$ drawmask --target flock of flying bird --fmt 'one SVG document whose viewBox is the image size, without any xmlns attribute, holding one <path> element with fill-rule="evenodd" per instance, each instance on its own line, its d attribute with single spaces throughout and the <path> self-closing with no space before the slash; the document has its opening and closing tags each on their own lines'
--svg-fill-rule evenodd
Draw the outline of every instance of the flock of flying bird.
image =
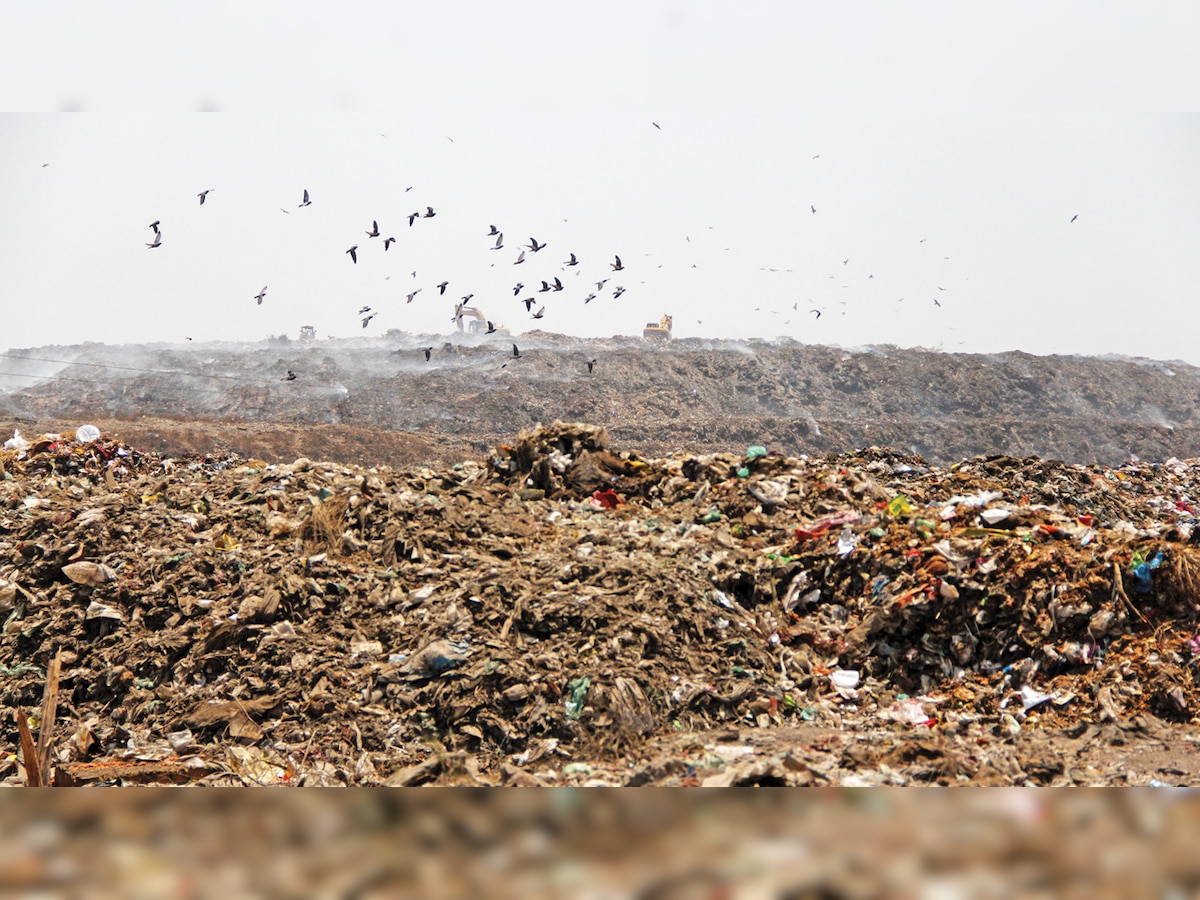
<svg viewBox="0 0 1200 900">
<path fill-rule="evenodd" d="M 537 254 L 548 246 L 546 242 L 530 236 L 529 244 L 523 246 L 512 264 L 521 265 L 527 261 L 527 252 Z M 455 303 L 452 320 L 461 331 L 461 324 L 474 293 L 468 293 Z M 560 277 L 556 275 L 546 279 L 539 279 L 541 286 L 535 293 L 560 292 L 566 289 Z M 541 320 L 547 308 L 543 304 L 533 313 L 534 296 L 519 299 L 533 320 Z M 145 244 L 147 248 L 156 249 L 162 246 L 161 220 L 157 219 L 149 225 L 154 234 L 153 241 Z M 417 219 L 430 219 L 438 215 L 433 207 L 427 205 L 424 212 L 417 211 L 407 215 L 409 227 L 413 226 Z M 362 328 L 366 329 L 379 312 L 364 304 L 358 311 Z M 496 238 L 491 250 L 504 249 L 504 234 L 494 225 L 490 225 L 487 236 Z M 604 278 L 595 282 L 595 289 L 582 299 L 585 305 L 598 298 L 598 292 L 603 291 L 609 279 Z M 626 270 L 619 255 L 615 255 L 609 266 L 612 272 L 622 272 Z M 371 229 L 365 232 L 368 239 L 381 237 L 378 220 L 372 220 Z M 355 243 L 344 252 L 350 256 L 352 264 L 358 264 L 359 243 Z M 580 265 L 575 253 L 571 252 L 568 259 L 562 263 L 563 270 Z M 305 188 L 298 209 L 312 206 L 309 190 Z M 264 286 L 254 297 L 256 304 L 262 306 L 269 286 Z M 449 280 L 444 280 L 435 285 L 439 296 L 444 296 L 449 285 Z M 524 357 L 516 343 L 512 343 L 511 359 L 520 359 Z M 624 286 L 613 286 L 612 299 L 619 298 L 625 291 Z M 488 319 L 486 334 L 496 333 L 501 328 Z M 395 236 L 388 236 L 382 242 L 385 253 L 395 241 Z M 423 288 L 418 288 L 406 294 L 406 302 L 411 303 Z M 427 362 L 431 359 L 433 346 L 419 349 Z M 518 297 L 525 288 L 524 282 L 518 282 L 513 289 L 513 295 Z M 211 188 L 198 193 L 199 203 L 203 206 Z M 294 381 L 298 376 L 294 371 L 288 370 L 283 380 Z M 597 359 L 586 361 L 588 373 L 592 373 Z"/>
<path fill-rule="evenodd" d="M 518 297 L 532 320 L 541 320 L 545 315 L 547 307 L 543 304 L 534 312 L 536 300 L 533 294 L 562 292 L 566 288 L 559 275 L 552 275 L 546 278 L 537 278 L 541 286 L 526 297 L 520 296 L 526 288 L 525 283 L 518 281 L 513 288 L 513 296 Z M 528 254 L 538 254 L 549 245 L 531 236 L 528 244 L 522 245 L 511 265 L 521 265 L 532 259 Z M 462 296 L 455 304 L 451 320 L 461 331 L 463 319 L 475 294 L 469 293 Z M 491 251 L 504 250 L 504 233 L 493 224 L 489 226 L 486 236 L 495 238 Z M 408 224 L 411 228 L 418 219 L 433 219 L 437 214 L 433 207 L 427 205 L 424 212 L 418 211 L 407 214 Z M 156 249 L 162 246 L 161 220 L 156 220 L 148 226 L 153 230 L 153 241 L 145 244 L 147 248 Z M 358 311 L 362 328 L 366 329 L 378 313 L 369 306 L 363 306 Z M 585 305 L 596 299 L 609 281 L 608 277 L 595 281 L 595 289 L 582 298 Z M 571 252 L 567 260 L 561 262 L 561 272 L 581 265 L 575 253 Z M 372 220 L 370 230 L 364 231 L 368 240 L 382 237 L 378 220 Z M 351 258 L 351 263 L 357 265 L 360 243 L 353 243 L 345 252 Z M 615 255 L 610 265 L 611 273 L 624 272 L 625 268 L 619 255 Z M 310 207 L 312 203 L 308 189 L 304 189 L 299 208 Z M 492 334 L 504 328 L 486 319 L 486 334 Z M 444 296 L 449 285 L 449 280 L 443 280 L 436 285 L 439 297 Z M 383 249 L 386 253 L 397 239 L 392 235 L 382 240 Z M 612 288 L 611 297 L 617 300 L 625 291 L 625 287 L 617 285 Z M 268 289 L 266 285 L 254 298 L 259 306 L 263 304 Z M 406 302 L 411 304 L 423 288 L 418 288 L 406 294 Z M 198 192 L 199 204 L 203 206 L 212 189 Z M 427 362 L 431 359 L 433 347 L 419 349 Z M 513 343 L 511 359 L 523 358 L 518 346 Z M 810 312 L 818 319 L 822 316 L 822 309 L 812 308 Z M 297 374 L 289 370 L 284 380 L 296 380 Z M 588 373 L 592 372 L 596 360 L 587 361 Z M 942 306 L 936 296 L 932 301 L 935 306 Z M 1079 218 L 1077 213 L 1069 219 L 1071 224 Z M 817 214 L 815 206 L 810 204 L 811 214 Z M 842 260 L 843 265 L 850 263 L 848 258 Z M 798 304 L 794 303 L 792 309 L 797 310 Z M 476 311 L 475 318 L 483 318 Z M 284 214 L 290 211 L 281 207 Z M 946 291 L 940 285 L 938 291 Z"/>
</svg>

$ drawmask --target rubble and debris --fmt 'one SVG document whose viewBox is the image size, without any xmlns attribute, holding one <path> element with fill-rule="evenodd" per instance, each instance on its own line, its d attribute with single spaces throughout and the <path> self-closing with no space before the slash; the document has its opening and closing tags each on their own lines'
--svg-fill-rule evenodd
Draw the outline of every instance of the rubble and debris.
<svg viewBox="0 0 1200 900">
<path fill-rule="evenodd" d="M 1108 776 L 1029 749 L 1046 735 L 1071 748 L 1173 728 L 1187 736 L 1199 709 L 1200 555 L 1195 529 L 1200 492 L 1200 460 L 1093 467 L 993 454 L 935 468 L 920 457 L 873 448 L 815 457 L 736 451 L 652 458 L 615 448 L 600 426 L 557 422 L 523 431 L 482 458 L 444 467 L 365 468 L 303 458 L 282 466 L 226 454 L 172 458 L 138 450 L 109 435 L 44 435 L 0 454 L 0 691 L 9 714 L 0 719 L 0 779 L 23 784 L 32 764 L 17 765 L 21 716 L 36 716 L 51 661 L 60 659 L 56 737 L 44 749 L 62 783 L 344 784 L 599 783 L 729 784 L 1102 783 Z M 751 751 L 731 758 L 723 733 Z"/>
</svg>

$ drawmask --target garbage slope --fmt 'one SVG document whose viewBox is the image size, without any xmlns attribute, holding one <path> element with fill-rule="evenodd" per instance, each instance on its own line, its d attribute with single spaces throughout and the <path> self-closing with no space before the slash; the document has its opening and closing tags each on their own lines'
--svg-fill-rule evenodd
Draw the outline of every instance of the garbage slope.
<svg viewBox="0 0 1200 900">
<path fill-rule="evenodd" d="M 709 453 L 764 442 L 792 455 L 832 452 L 873 445 L 900 448 L 943 466 L 976 454 L 994 453 L 1113 465 L 1135 458 L 1157 461 L 1193 456 L 1200 441 L 1200 371 L 1193 366 L 1142 359 L 951 353 L 883 346 L 852 350 L 782 341 L 679 340 L 663 346 L 633 338 L 582 339 L 535 332 L 521 336 L 522 359 L 511 359 L 511 344 L 469 335 L 451 342 L 432 335 L 307 343 L 51 348 L 26 355 L 75 361 L 38 385 L 22 379 L 5 402 L 32 422 L 126 420 L 135 428 L 144 417 L 206 423 L 216 440 L 271 461 L 290 461 L 279 446 L 296 442 L 272 436 L 280 427 L 338 427 L 359 446 L 339 459 L 392 465 L 405 453 L 390 436 L 406 432 L 426 438 L 440 457 L 439 444 L 473 443 L 477 453 L 510 437 L 514 426 L 565 420 L 602 423 L 625 449 L 663 457 L 681 448 Z M 172 444 L 174 429 L 157 429 L 169 453 L 185 453 L 188 443 Z M 436 346 L 427 363 L 422 348 Z"/>
<path fill-rule="evenodd" d="M 483 458 L 445 467 L 365 468 L 303 459 L 277 467 L 227 454 L 175 459 L 138 451 L 110 435 L 86 444 L 55 434 L 0 455 L 0 672 L 3 704 L 37 714 L 49 661 L 61 652 L 62 672 L 54 762 L 62 783 L 524 783 L 541 770 L 540 783 L 679 783 L 721 773 L 711 753 L 663 768 L 637 768 L 665 738 L 736 727 L 768 730 L 817 725 L 839 732 L 952 735 L 963 746 L 1022 731 L 1144 719 L 1186 724 L 1200 703 L 1194 679 L 1200 554 L 1192 538 L 1200 463 L 1131 464 L 1115 469 L 1000 456 L 977 457 L 944 469 L 879 449 L 804 459 L 750 447 L 745 453 L 681 454 L 655 460 L 613 447 L 600 426 L 557 423 L 518 434 Z M 950 766 L 892 759 L 891 773 L 937 783 L 1048 783 L 1054 770 L 1016 766 L 1004 777 L 965 749 Z M 839 769 L 784 764 L 772 770 L 781 783 L 844 783 Z M 17 723 L 7 716 L 0 727 L 6 781 L 20 783 Z"/>
</svg>

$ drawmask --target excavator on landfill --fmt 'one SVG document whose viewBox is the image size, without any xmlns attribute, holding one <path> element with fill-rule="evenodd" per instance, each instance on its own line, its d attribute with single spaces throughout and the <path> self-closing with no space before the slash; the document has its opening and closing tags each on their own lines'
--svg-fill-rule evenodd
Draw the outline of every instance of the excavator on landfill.
<svg viewBox="0 0 1200 900">
<path fill-rule="evenodd" d="M 672 336 L 672 328 L 673 320 L 672 316 L 663 314 L 659 323 L 651 322 L 647 323 L 643 331 L 643 339 L 669 341 Z"/>
<path fill-rule="evenodd" d="M 457 308 L 455 319 L 458 331 L 473 334 L 488 333 L 488 320 L 481 310 L 474 308 L 467 309 Z M 511 335 L 510 329 L 505 326 L 496 326 L 492 333 L 504 335 Z M 467 319 L 465 327 L 463 321 Z"/>
</svg>

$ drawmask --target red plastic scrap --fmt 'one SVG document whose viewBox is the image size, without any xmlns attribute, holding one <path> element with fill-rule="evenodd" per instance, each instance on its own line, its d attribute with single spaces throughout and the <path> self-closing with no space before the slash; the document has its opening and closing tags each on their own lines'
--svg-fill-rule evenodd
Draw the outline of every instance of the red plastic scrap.
<svg viewBox="0 0 1200 900">
<path fill-rule="evenodd" d="M 611 489 L 593 491 L 592 500 L 593 504 L 605 509 L 614 509 L 624 501 Z"/>
<path fill-rule="evenodd" d="M 856 510 L 845 510 L 845 511 L 828 515 L 817 519 L 806 528 L 796 527 L 793 532 L 794 537 L 796 541 L 803 541 L 812 539 L 824 533 L 834 527 L 858 522 L 862 515 Z"/>
</svg>

